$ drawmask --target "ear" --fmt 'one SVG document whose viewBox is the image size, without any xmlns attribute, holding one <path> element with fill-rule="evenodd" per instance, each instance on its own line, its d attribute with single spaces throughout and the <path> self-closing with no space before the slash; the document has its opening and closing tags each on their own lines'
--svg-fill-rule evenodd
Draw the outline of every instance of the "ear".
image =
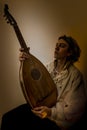
<svg viewBox="0 0 87 130">
<path fill-rule="evenodd" d="M 72 51 L 70 51 L 67 53 L 67 57 L 68 56 L 72 55 Z"/>
</svg>

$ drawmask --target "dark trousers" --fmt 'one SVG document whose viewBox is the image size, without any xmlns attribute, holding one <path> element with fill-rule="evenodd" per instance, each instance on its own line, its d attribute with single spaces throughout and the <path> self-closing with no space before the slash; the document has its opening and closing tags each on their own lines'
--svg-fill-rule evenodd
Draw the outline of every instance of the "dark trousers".
<svg viewBox="0 0 87 130">
<path fill-rule="evenodd" d="M 60 130 L 60 128 L 53 122 L 46 118 L 45 119 L 41 119 L 33 114 L 31 111 L 31 109 L 29 105 L 28 104 L 25 104 L 21 105 L 4 114 L 2 118 L 1 129 L 2 130 L 22 130 L 20 129 L 25 130 L 35 130 L 33 129 L 38 130 L 48 130 L 46 129 L 51 130 L 49 129 L 56 130 Z"/>
<path fill-rule="evenodd" d="M 29 105 L 28 104 L 25 104 L 21 105 L 8 112 L 3 115 L 2 120 L 1 126 L 1 130 L 60 130 L 60 128 L 53 122 L 46 118 L 45 119 L 41 119 L 33 114 L 31 111 L 31 109 Z M 70 128 L 68 129 L 71 130 L 86 130 L 87 128 L 87 111 L 84 115 L 84 118 L 83 118 L 77 123 Z"/>
</svg>

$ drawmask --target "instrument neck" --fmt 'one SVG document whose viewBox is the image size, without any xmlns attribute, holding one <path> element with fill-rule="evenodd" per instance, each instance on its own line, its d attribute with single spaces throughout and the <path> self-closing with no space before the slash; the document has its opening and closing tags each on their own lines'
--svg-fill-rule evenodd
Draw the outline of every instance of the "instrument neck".
<svg viewBox="0 0 87 130">
<path fill-rule="evenodd" d="M 21 32 L 17 24 L 13 26 L 17 37 L 19 41 L 21 48 L 24 48 L 25 51 L 28 52 L 28 48 L 23 37 Z"/>
</svg>

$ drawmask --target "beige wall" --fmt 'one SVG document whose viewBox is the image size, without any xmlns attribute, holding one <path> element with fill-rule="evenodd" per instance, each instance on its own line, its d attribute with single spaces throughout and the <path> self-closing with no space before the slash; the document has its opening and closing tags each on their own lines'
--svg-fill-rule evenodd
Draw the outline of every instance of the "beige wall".
<svg viewBox="0 0 87 130">
<path fill-rule="evenodd" d="M 87 7 L 87 1 L 85 0 L 33 0 L 4 0 L 0 1 L 0 116 L 1 118 L 2 114 L 19 105 L 25 102 L 26 102 L 22 93 L 19 81 L 19 66 L 20 66 L 18 58 L 19 50 L 20 46 L 16 36 L 13 29 L 10 25 L 6 23 L 5 19 L 3 16 L 3 12 L 4 4 L 8 3 L 9 7 L 9 10 L 12 14 L 16 20 L 20 28 L 27 45 L 31 47 L 31 53 L 37 57 L 39 59 L 45 64 L 51 60 L 53 59 L 53 53 L 55 44 L 57 40 L 57 37 L 63 34 L 72 35 L 78 42 L 82 50 L 81 58 L 80 59 L 79 63 L 76 64 L 84 74 L 86 77 L 87 73 L 86 63 L 87 59 Z"/>
</svg>

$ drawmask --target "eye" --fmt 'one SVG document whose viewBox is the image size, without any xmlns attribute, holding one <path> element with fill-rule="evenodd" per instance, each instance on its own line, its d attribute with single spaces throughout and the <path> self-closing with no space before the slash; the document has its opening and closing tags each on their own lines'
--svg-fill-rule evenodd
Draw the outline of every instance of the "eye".
<svg viewBox="0 0 87 130">
<path fill-rule="evenodd" d="M 66 46 L 66 44 L 62 43 L 61 42 L 60 47 L 65 48 Z"/>
<path fill-rule="evenodd" d="M 59 46 L 59 47 L 64 48 L 68 47 L 66 46 L 68 45 L 64 43 L 60 43 Z"/>
<path fill-rule="evenodd" d="M 68 46 L 68 45 L 64 43 L 56 43 L 56 49 L 63 48 L 69 47 Z"/>
</svg>

